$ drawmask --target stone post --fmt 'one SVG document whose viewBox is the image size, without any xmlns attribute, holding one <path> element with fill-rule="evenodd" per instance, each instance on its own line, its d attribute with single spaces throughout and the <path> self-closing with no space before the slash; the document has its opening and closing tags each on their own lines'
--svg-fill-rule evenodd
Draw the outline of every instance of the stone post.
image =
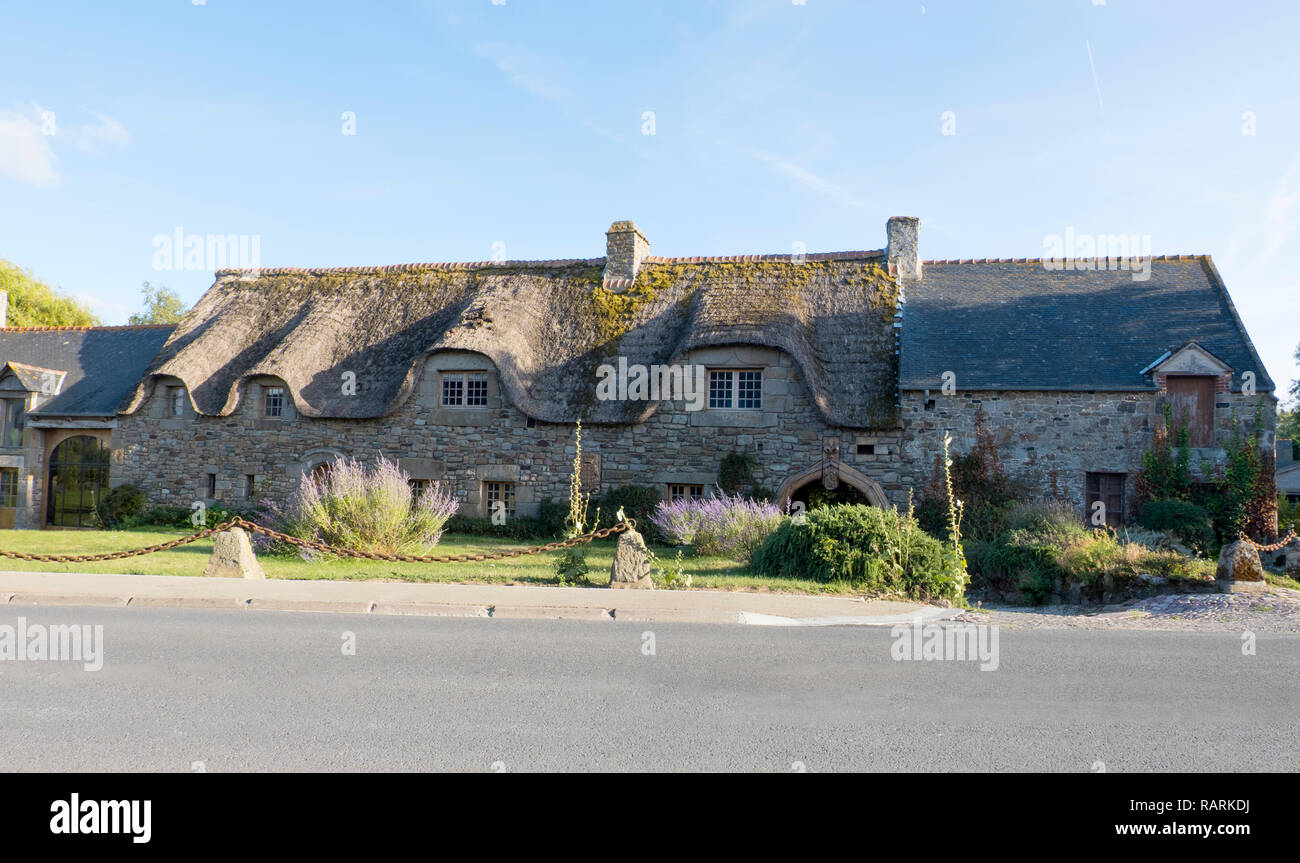
<svg viewBox="0 0 1300 863">
<path fill-rule="evenodd" d="M 265 579 L 266 577 L 254 553 L 249 536 L 243 529 L 236 527 L 214 535 L 213 552 L 204 572 L 204 576 L 253 579 Z"/>
<path fill-rule="evenodd" d="M 651 566 L 648 550 L 642 536 L 633 529 L 628 529 L 620 535 L 611 569 L 609 587 L 629 589 L 655 589 L 651 576 Z"/>
</svg>

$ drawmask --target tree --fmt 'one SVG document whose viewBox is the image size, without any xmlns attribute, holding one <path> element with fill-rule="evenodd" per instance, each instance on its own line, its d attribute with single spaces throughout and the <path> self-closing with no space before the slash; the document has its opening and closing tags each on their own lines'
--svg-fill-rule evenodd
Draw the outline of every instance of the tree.
<svg viewBox="0 0 1300 863">
<path fill-rule="evenodd" d="M 1300 402 L 1300 378 L 1298 378 L 1291 383 L 1289 394 L 1293 400 Z M 1300 365 L 1300 343 L 1297 346 L 1294 357 L 1298 365 Z M 1296 409 L 1300 411 L 1300 404 L 1298 404 Z"/>
<path fill-rule="evenodd" d="M 32 273 L 6 260 L 0 259 L 0 290 L 8 293 L 6 324 L 15 327 L 58 326 L 96 326 L 101 322 L 86 306 L 36 278 Z"/>
<path fill-rule="evenodd" d="M 185 306 L 178 294 L 163 285 L 153 286 L 146 280 L 142 285 L 141 291 L 144 297 L 144 312 L 130 315 L 128 321 L 129 325 L 158 324 L 174 324 L 179 322 L 185 313 Z"/>
</svg>

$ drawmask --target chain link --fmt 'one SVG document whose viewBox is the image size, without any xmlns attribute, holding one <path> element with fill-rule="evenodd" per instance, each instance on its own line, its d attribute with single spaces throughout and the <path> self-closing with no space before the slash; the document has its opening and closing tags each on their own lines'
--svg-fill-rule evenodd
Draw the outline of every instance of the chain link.
<svg viewBox="0 0 1300 863">
<path fill-rule="evenodd" d="M 1262 545 L 1255 542 L 1243 532 L 1239 534 L 1240 540 L 1249 543 L 1259 551 L 1268 552 L 1277 550 L 1289 544 L 1290 542 L 1300 540 L 1300 536 L 1297 536 L 1293 529 L 1289 529 L 1287 535 L 1283 537 L 1280 541 L 1271 545 Z"/>
<path fill-rule="evenodd" d="M 236 516 L 213 527 L 160 544 L 123 551 L 95 554 L 53 554 L 27 553 L 0 549 L 0 557 L 39 562 L 69 563 L 92 562 L 129 558 L 171 549 L 237 527 L 300 547 L 350 558 L 394 562 L 433 563 L 464 562 L 507 559 L 577 546 L 627 530 L 635 528 L 635 519 L 626 519 L 618 524 L 561 541 L 507 551 L 428 556 L 396 555 L 350 549 L 300 539 Z"/>
</svg>

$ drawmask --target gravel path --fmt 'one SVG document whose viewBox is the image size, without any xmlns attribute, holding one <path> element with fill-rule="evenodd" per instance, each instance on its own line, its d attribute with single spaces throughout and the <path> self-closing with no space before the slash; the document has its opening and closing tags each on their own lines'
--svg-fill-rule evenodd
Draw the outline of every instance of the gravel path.
<svg viewBox="0 0 1300 863">
<path fill-rule="evenodd" d="M 1279 633 L 1300 633 L 1300 591 L 1274 586 L 1267 594 L 1175 594 L 1152 597 L 1104 607 L 1054 606 L 1023 607 L 995 604 L 983 605 L 984 613 L 966 613 L 957 618 L 972 622 L 996 624 L 1009 629 L 1082 629 L 1192 631 L 1243 631 Z"/>
</svg>

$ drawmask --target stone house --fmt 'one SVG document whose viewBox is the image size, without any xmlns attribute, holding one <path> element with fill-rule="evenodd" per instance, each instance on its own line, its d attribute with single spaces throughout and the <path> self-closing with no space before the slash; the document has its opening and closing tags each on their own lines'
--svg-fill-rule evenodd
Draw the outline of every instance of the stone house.
<svg viewBox="0 0 1300 863">
<path fill-rule="evenodd" d="M 172 331 L 169 326 L 120 327 L 0 328 L 0 528 L 85 527 L 96 526 L 95 505 L 109 483 L 122 482 L 113 475 L 112 457 L 118 407 L 131 392 Z M 0 294 L 0 327 L 3 323 L 4 297 Z"/>
<path fill-rule="evenodd" d="M 1167 404 L 1192 424 L 1199 453 L 1214 462 L 1235 418 L 1254 424 L 1257 410 L 1267 448 L 1272 449 L 1273 387 L 1208 256 L 1158 257 L 1142 282 L 1115 261 L 1090 261 L 1062 271 L 1035 259 L 921 261 L 917 219 L 889 220 L 885 250 L 791 255 L 658 258 L 633 222 L 613 223 L 603 258 L 315 269 L 225 270 L 174 331 L 154 331 L 159 347 L 141 344 L 139 368 L 104 429 L 111 451 L 110 484 L 137 483 L 155 503 L 219 502 L 232 506 L 290 493 L 302 476 L 341 455 L 396 458 L 415 481 L 451 484 L 468 514 L 485 514 L 498 501 L 513 515 L 533 515 L 541 501 L 566 497 L 575 421 L 583 421 L 583 483 L 593 493 L 628 484 L 657 486 L 666 497 L 706 495 L 728 453 L 751 454 L 758 483 L 794 500 L 821 486 L 878 505 L 902 504 L 929 480 L 946 431 L 959 452 L 972 446 L 978 416 L 996 436 L 1006 464 L 1084 511 L 1101 499 L 1113 524 L 1130 515 L 1134 476 Z M 33 474 L 22 502 L 39 499 L 40 474 Z M 11 331 L 0 331 L 0 361 L 9 360 Z"/>
</svg>

